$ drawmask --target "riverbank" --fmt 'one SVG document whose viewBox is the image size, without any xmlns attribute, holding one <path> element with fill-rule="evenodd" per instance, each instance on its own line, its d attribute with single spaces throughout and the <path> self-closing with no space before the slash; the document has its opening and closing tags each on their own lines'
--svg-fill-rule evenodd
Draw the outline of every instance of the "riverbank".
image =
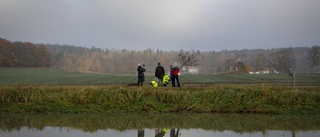
<svg viewBox="0 0 320 137">
<path fill-rule="evenodd" d="M 278 114 L 320 114 L 320 87 L 301 87 L 296 89 L 292 89 L 288 87 L 262 84 L 258 85 L 224 85 L 208 87 L 186 87 L 182 88 L 160 87 L 156 88 L 152 87 L 131 87 L 109 86 L 0 86 L 0 113 L 12 112 L 13 113 L 106 113 L 175 113 L 179 112 L 188 113 L 255 113 Z"/>
<path fill-rule="evenodd" d="M 261 132 L 266 134 L 272 131 L 279 131 L 312 132 L 320 129 L 320 115 L 273 115 L 229 114 L 184 114 L 180 113 L 176 114 L 129 114 L 108 114 L 108 115 L 97 113 L 99 114 L 48 114 L 44 115 L 40 114 L 0 114 L 0 135 L 2 130 L 3 133 L 13 132 L 17 129 L 27 128 L 32 130 L 39 131 L 43 130 L 49 127 L 53 127 L 57 129 L 66 128 L 75 129 L 91 133 L 110 130 L 123 131 L 143 129 L 161 129 L 165 127 L 171 129 L 201 129 L 214 132 L 228 131 L 232 131 L 236 133 L 252 133 Z"/>
</svg>

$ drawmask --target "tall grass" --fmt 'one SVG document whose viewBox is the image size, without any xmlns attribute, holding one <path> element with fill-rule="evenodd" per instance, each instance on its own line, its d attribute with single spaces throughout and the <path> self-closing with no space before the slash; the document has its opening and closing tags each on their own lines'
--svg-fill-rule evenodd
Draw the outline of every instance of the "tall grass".
<svg viewBox="0 0 320 137">
<path fill-rule="evenodd" d="M 109 86 L 27 86 L 0 86 L 0 112 L 25 112 L 44 113 L 48 112 L 71 113 L 113 112 L 128 113 L 172 113 L 177 112 L 200 113 L 261 113 L 284 114 L 320 114 L 320 93 L 319 87 L 292 89 L 285 87 L 273 87 L 263 84 L 262 85 L 224 86 L 218 86 L 202 88 L 198 87 L 175 88 L 167 87 L 131 87 Z"/>
</svg>

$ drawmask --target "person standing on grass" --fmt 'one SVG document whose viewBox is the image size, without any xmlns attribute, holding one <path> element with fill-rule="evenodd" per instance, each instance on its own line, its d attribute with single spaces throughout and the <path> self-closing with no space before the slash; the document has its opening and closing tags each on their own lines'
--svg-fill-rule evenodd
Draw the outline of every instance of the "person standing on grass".
<svg viewBox="0 0 320 137">
<path fill-rule="evenodd" d="M 177 80 L 178 87 L 180 87 L 179 76 L 178 78 L 179 72 L 179 68 L 177 63 L 175 63 L 173 68 L 172 69 L 172 76 L 173 74 L 172 79 L 172 87 L 175 87 L 175 80 Z"/>
<path fill-rule="evenodd" d="M 156 80 L 158 84 L 158 86 L 162 86 L 163 82 L 163 78 L 165 74 L 165 71 L 163 66 L 161 66 L 161 63 L 158 63 L 158 65 L 155 70 L 155 74 Z"/>
<path fill-rule="evenodd" d="M 145 79 L 144 73 L 146 69 L 145 70 L 145 65 L 143 64 L 142 68 L 140 63 L 139 62 L 137 70 L 138 72 L 138 86 L 141 86 L 139 85 L 143 86 L 143 81 L 144 83 Z"/>
<path fill-rule="evenodd" d="M 170 79 L 171 83 L 173 79 L 173 67 L 174 66 L 170 65 Z"/>
</svg>

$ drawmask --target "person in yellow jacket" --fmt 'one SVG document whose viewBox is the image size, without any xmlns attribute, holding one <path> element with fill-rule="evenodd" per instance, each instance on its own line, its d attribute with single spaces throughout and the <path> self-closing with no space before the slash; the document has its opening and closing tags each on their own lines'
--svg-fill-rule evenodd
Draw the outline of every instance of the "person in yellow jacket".
<svg viewBox="0 0 320 137">
<path fill-rule="evenodd" d="M 167 74 L 165 74 L 163 78 L 163 85 L 161 86 L 167 86 L 169 84 L 171 80 L 169 75 Z M 158 87 L 159 86 L 157 82 L 156 81 L 152 81 L 151 80 L 150 85 L 154 87 Z"/>
<path fill-rule="evenodd" d="M 154 87 L 158 87 L 158 83 L 156 81 L 152 81 L 151 80 L 150 85 Z"/>
<path fill-rule="evenodd" d="M 163 86 L 166 86 L 170 83 L 171 79 L 169 75 L 170 74 L 165 74 L 163 80 Z"/>
</svg>

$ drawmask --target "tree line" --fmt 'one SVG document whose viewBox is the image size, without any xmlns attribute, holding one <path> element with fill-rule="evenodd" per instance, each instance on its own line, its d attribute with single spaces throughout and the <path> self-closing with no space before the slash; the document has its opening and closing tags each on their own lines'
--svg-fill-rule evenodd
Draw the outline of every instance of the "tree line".
<svg viewBox="0 0 320 137">
<path fill-rule="evenodd" d="M 159 61 L 164 66 L 166 71 L 169 71 L 169 66 L 182 60 L 181 51 L 165 51 L 157 49 L 134 50 L 120 49 L 104 49 L 93 47 L 91 48 L 66 45 L 52 44 L 37 44 L 26 42 L 11 42 L 4 39 L 0 39 L 0 67 L 49 67 L 71 71 L 117 74 L 136 74 L 136 68 L 139 63 L 146 65 L 146 74 L 152 75 Z M 303 73 L 306 72 L 320 72 L 319 64 L 320 56 L 320 47 L 316 45 L 311 47 L 282 48 L 266 49 L 246 49 L 240 50 L 204 51 L 194 50 L 184 52 L 191 56 L 198 62 L 193 63 L 199 68 L 201 74 L 230 73 L 238 72 L 239 73 L 251 71 L 259 71 L 268 69 L 284 73 L 287 73 L 288 68 L 295 68 L 297 72 Z M 184 67 L 189 67 L 186 63 Z"/>
<path fill-rule="evenodd" d="M 50 67 L 51 65 L 52 60 L 51 59 L 51 55 L 44 44 L 37 45 L 29 42 L 11 42 L 4 39 L 0 38 L 0 67 Z"/>
</svg>

